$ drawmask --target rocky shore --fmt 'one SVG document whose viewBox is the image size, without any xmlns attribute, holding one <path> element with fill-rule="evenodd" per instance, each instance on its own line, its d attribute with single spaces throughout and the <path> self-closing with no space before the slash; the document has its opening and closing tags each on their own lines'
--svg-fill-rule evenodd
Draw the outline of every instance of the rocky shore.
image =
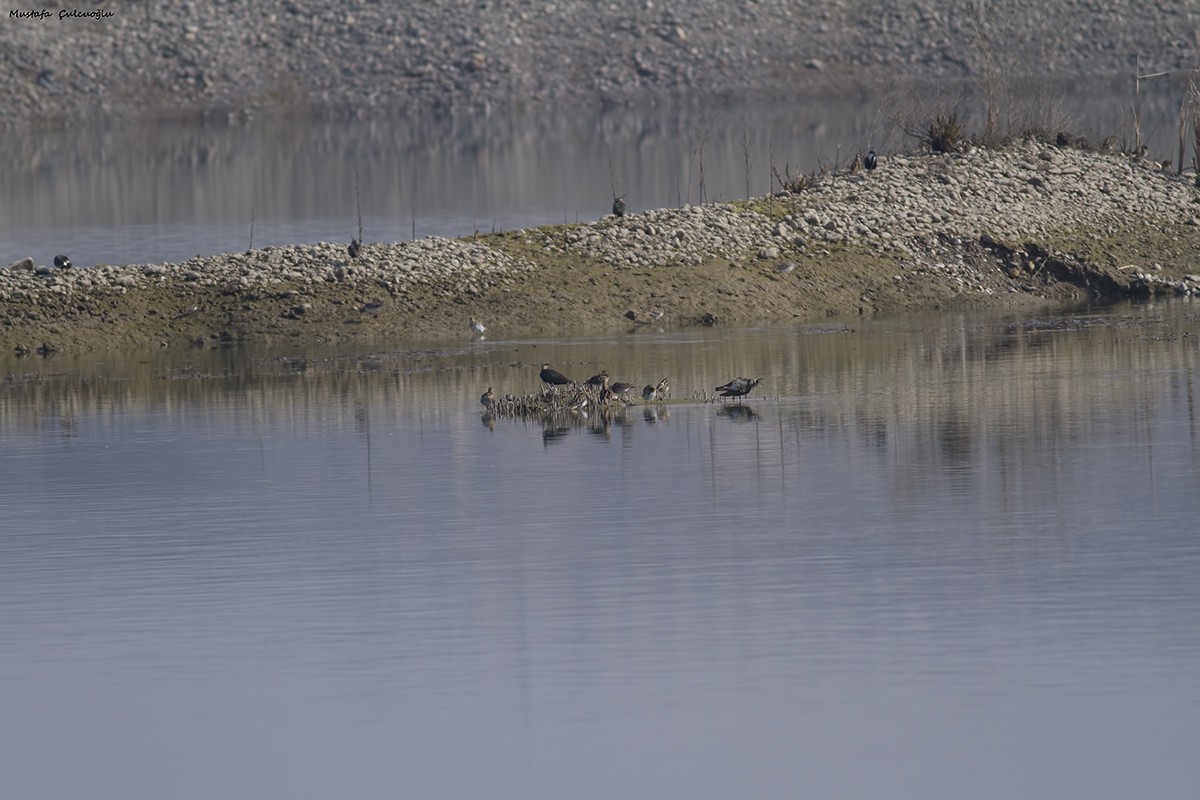
<svg viewBox="0 0 1200 800">
<path fill-rule="evenodd" d="M 636 0 L 626 3 L 597 3 L 590 0 L 503 0 L 406 2 L 293 0 L 265 5 L 239 0 L 213 4 L 159 0 L 112 0 L 99 6 L 50 3 L 11 7 L 0 31 L 0 124 L 71 124 L 94 118 L 132 119 L 204 115 L 239 118 L 266 111 L 375 115 L 455 111 L 478 112 L 501 105 L 567 107 L 727 95 L 848 92 L 897 80 L 946 81 L 995 77 L 1059 82 L 1116 78 L 1130 83 L 1138 62 L 1143 73 L 1193 70 L 1200 8 L 1189 0 L 1164 0 L 1147 4 L 1028 0 L 983 5 L 975 0 L 921 0 L 909 3 L 790 0 Z"/>
<path fill-rule="evenodd" d="M 1010 308 L 1155 295 L 1190 297 L 1200 294 L 1200 208 L 1194 183 L 1141 159 L 1029 140 L 1000 150 L 972 148 L 961 154 L 881 157 L 878 169 L 806 177 L 792 192 L 745 202 L 665 209 L 589 222 L 451 240 L 434 238 L 391 244 L 368 244 L 352 259 L 345 243 L 293 246 L 194 259 L 184 263 L 58 269 L 23 259 L 0 271 L 0 348 L 21 353 L 76 351 L 95 348 L 208 347 L 243 342 L 372 342 L 470 337 L 469 319 L 484 320 L 490 336 L 575 334 L 626 329 L 753 323 L 943 308 Z"/>
</svg>

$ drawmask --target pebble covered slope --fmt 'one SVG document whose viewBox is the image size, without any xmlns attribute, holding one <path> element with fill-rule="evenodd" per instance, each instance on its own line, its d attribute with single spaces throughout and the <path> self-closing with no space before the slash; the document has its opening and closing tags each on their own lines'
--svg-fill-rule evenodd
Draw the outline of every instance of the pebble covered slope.
<svg viewBox="0 0 1200 800">
<path fill-rule="evenodd" d="M 382 339 L 464 336 L 471 316 L 488 322 L 489 335 L 604 330 L 653 320 L 656 325 L 711 324 L 953 306 L 1011 305 L 1159 293 L 1191 297 L 1200 290 L 1200 208 L 1193 180 L 1170 175 L 1143 159 L 1029 142 L 998 150 L 975 148 L 963 154 L 885 157 L 876 171 L 820 176 L 800 192 L 752 201 L 658 210 L 624 217 L 455 240 L 432 238 L 393 244 L 366 244 L 359 258 L 350 259 L 345 244 L 302 245 L 199 258 L 180 264 L 108 266 L 62 270 L 21 259 L 0 272 L 0 346 L 24 352 L 109 346 L 197 346 L 241 341 Z"/>
<path fill-rule="evenodd" d="M 967 0 L 921 0 L 905 3 L 847 0 L 631 0 L 622 3 L 587 0 L 424 0 L 415 3 L 396 0 L 290 0 L 265 4 L 243 0 L 216 0 L 210 3 L 168 0 L 111 0 L 98 6 L 45 3 L 12 6 L 0 31 L 0 125 L 36 121 L 68 121 L 103 115 L 121 119 L 213 113 L 235 115 L 280 109 L 362 114 L 391 114 L 431 109 L 476 111 L 501 104 L 587 106 L 659 97 L 703 97 L 725 93 L 845 91 L 894 79 L 940 81 L 986 74 L 1052 76 L 1058 80 L 1132 78 L 1139 58 L 1143 73 L 1194 69 L 1200 6 L 1190 0 L 1083 2 L 1079 0 L 1014 0 L 996 5 Z"/>
</svg>

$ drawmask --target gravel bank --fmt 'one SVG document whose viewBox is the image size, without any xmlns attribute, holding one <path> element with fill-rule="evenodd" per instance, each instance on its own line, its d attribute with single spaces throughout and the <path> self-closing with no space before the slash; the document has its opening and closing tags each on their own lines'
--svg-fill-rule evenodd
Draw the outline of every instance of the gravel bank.
<svg viewBox="0 0 1200 800">
<path fill-rule="evenodd" d="M 12 8 L 0 35 L 0 118 L 8 123 L 79 120 L 97 116 L 129 118 L 216 113 L 238 115 L 280 109 L 362 114 L 395 114 L 417 109 L 478 110 L 501 104 L 562 106 L 726 94 L 839 91 L 895 79 L 940 80 L 980 76 L 991 63 L 999 75 L 1060 79 L 1131 78 L 1138 53 L 1145 72 L 1192 69 L 1200 8 L 1189 0 L 1162 0 L 1156 3 L 1017 0 L 990 7 L 971 0 L 904 3 L 773 0 L 638 0 L 622 3 L 581 0 L 507 0 L 396 2 L 291 0 L 267 5 L 240 0 L 211 3 L 116 0 L 99 6 L 61 6 L 56 3 Z"/>
<path fill-rule="evenodd" d="M 627 327 L 760 322 L 949 307 L 1009 307 L 1158 294 L 1191 298 L 1200 294 L 1200 209 L 1192 181 L 1166 174 L 1149 161 L 1030 142 L 1000 150 L 974 149 L 964 154 L 882 158 L 877 170 L 818 177 L 803 191 L 746 202 L 666 209 L 590 222 L 456 240 L 433 238 L 394 244 L 369 244 L 352 260 L 344 243 L 272 248 L 168 264 L 59 269 L 23 259 L 0 271 L 0 346 L 31 353 L 118 346 L 216 346 L 241 341 L 386 341 L 467 336 L 469 318 L 485 320 L 491 335 L 574 334 Z"/>
</svg>

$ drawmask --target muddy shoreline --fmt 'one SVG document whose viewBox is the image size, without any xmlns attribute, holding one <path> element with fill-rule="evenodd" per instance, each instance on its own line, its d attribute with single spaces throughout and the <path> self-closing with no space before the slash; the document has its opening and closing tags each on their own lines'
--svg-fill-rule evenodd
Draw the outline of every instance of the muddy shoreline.
<svg viewBox="0 0 1200 800">
<path fill-rule="evenodd" d="M 483 320 L 490 336 L 566 335 L 701 325 L 740 325 L 956 308 L 1023 309 L 1154 296 L 1200 297 L 1200 210 L 1195 183 L 1141 159 L 1030 140 L 998 150 L 975 148 L 953 154 L 882 158 L 877 169 L 818 176 L 792 193 L 734 203 L 664 209 L 588 222 L 456 239 L 429 238 L 400 243 L 369 243 L 352 259 L 344 242 L 272 248 L 192 259 L 183 263 L 60 269 L 23 259 L 0 271 L 0 349 L 25 354 L 115 349 L 218 347 L 241 343 L 385 343 L 470 338 L 469 320 Z"/>
</svg>

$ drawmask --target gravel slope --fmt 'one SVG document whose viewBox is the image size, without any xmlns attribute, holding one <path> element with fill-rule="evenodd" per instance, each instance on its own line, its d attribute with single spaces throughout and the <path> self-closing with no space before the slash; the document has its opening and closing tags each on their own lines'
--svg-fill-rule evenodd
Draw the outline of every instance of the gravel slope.
<svg viewBox="0 0 1200 800">
<path fill-rule="evenodd" d="M 478 110 L 499 104 L 567 106 L 752 92 L 843 91 L 896 79 L 940 80 L 983 75 L 1131 79 L 1138 53 L 1145 72 L 1193 68 L 1200 21 L 1200 6 L 1190 0 L 1092 2 L 1024 0 L 992 4 L 961 0 L 903 3 L 791 0 L 634 0 L 630 2 L 481 0 L 467 4 L 458 0 L 318 2 L 314 0 L 194 2 L 114 0 L 100 6 L 15 7 L 18 14 L 45 8 L 46 18 L 8 15 L 0 33 L 0 118 L 9 125 L 42 120 L 75 121 L 99 115 L 127 118 L 214 113 L 239 115 L 260 110 L 305 109 L 336 113 L 383 114 L 435 109 Z M 77 9 L 94 16 L 59 18 Z"/>
<path fill-rule="evenodd" d="M 658 210 L 616 218 L 456 240 L 430 238 L 395 244 L 369 244 L 353 259 L 344 243 L 274 248 L 194 259 L 185 263 L 61 269 L 21 260 L 0 271 L 0 348 L 48 352 L 116 346 L 218 346 L 240 341 L 388 341 L 469 336 L 468 320 L 483 319 L 491 335 L 575 334 L 649 325 L 653 327 L 791 320 L 952 307 L 1031 307 L 1073 301 L 1156 295 L 1200 297 L 1200 208 L 1194 183 L 1139 159 L 1030 141 L 1000 150 L 977 148 L 961 154 L 884 158 L 876 170 L 823 176 L 798 193 L 737 203 Z"/>
</svg>

